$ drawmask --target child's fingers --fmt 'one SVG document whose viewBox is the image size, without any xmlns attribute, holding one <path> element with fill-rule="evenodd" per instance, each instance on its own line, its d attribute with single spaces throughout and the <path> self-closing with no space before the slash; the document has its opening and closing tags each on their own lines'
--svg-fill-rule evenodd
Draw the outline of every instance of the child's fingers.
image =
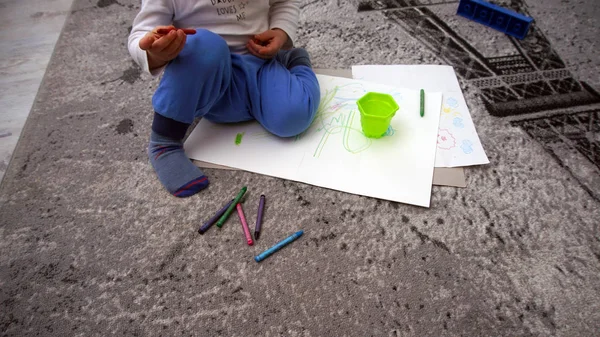
<svg viewBox="0 0 600 337">
<path fill-rule="evenodd" d="M 254 47 L 250 46 L 250 43 L 248 43 L 247 46 L 249 52 L 253 55 L 260 58 L 265 58 L 265 56 L 260 54 Z"/>
<path fill-rule="evenodd" d="M 263 49 L 265 49 L 265 47 L 261 46 L 254 42 L 255 41 L 250 40 L 248 43 L 249 50 L 253 51 L 255 56 L 264 57 Z"/>
<path fill-rule="evenodd" d="M 141 38 L 139 42 L 139 47 L 143 50 L 148 50 L 152 47 L 153 43 L 155 40 L 154 36 L 150 34 L 148 34 Z"/>
<path fill-rule="evenodd" d="M 250 50 L 248 51 L 257 52 L 257 45 L 254 41 L 250 40 L 247 44 L 247 48 Z"/>
<path fill-rule="evenodd" d="M 179 55 L 179 54 L 185 46 L 186 37 L 185 33 L 183 36 L 183 40 L 180 44 L 178 48 L 174 51 L 172 55 L 170 55 L 170 59 L 173 59 Z"/>
<path fill-rule="evenodd" d="M 274 37 L 276 35 L 270 30 L 261 33 L 254 36 L 254 39 L 258 40 L 263 45 Z"/>
<path fill-rule="evenodd" d="M 250 46 L 250 43 L 247 43 L 246 47 L 247 47 L 249 53 L 255 56 L 260 57 L 260 55 L 258 55 L 256 51 Z"/>
<path fill-rule="evenodd" d="M 178 31 L 176 32 L 177 36 L 162 52 L 163 53 L 167 56 L 167 58 L 171 59 L 177 56 L 178 52 L 178 51 L 183 44 L 186 36 L 184 32 L 182 31 Z"/>
<path fill-rule="evenodd" d="M 177 34 L 176 31 L 170 31 L 167 35 L 166 34 L 153 42 L 151 50 L 156 53 L 160 53 L 161 52 L 166 48 L 177 38 Z"/>
<path fill-rule="evenodd" d="M 259 45 L 252 41 L 250 41 L 250 45 L 256 53 L 256 56 L 267 59 L 270 58 L 274 57 L 277 52 L 279 48 L 276 43 L 272 41 L 266 45 L 263 46 Z"/>
<path fill-rule="evenodd" d="M 264 55 L 270 57 L 274 56 L 278 49 L 273 43 L 261 48 L 261 50 L 259 51 L 261 55 Z"/>
<path fill-rule="evenodd" d="M 257 46 L 254 42 L 248 42 L 247 44 L 247 48 L 250 53 L 255 56 L 262 58 L 265 58 L 259 52 Z"/>
</svg>

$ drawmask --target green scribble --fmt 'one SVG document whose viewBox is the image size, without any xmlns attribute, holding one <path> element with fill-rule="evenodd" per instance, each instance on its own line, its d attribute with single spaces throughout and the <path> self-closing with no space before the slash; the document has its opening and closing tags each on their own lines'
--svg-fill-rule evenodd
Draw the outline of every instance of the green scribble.
<svg viewBox="0 0 600 337">
<path fill-rule="evenodd" d="M 321 124 L 328 118 L 335 113 L 330 107 L 332 102 L 340 88 L 338 85 L 331 90 L 327 90 L 321 99 L 314 119 L 312 124 L 317 125 Z"/>
<path fill-rule="evenodd" d="M 242 141 L 242 139 L 245 133 L 238 133 L 236 136 L 235 140 L 235 144 L 238 145 L 240 145 Z"/>
<path fill-rule="evenodd" d="M 368 150 L 373 144 L 373 140 L 369 138 L 365 137 L 360 127 L 354 127 L 354 122 L 359 120 L 360 114 L 356 109 L 354 96 L 357 91 L 348 92 L 357 83 L 350 83 L 345 85 L 335 86 L 331 89 L 327 89 L 322 95 L 315 117 L 309 129 L 296 137 L 296 141 L 305 134 L 312 134 L 319 133 L 321 137 L 313 153 L 313 158 L 320 158 L 323 151 L 331 136 L 341 134 L 341 145 L 347 153 L 358 154 Z M 392 136 L 395 130 L 389 129 L 385 136 Z M 348 97 L 344 97 L 344 92 L 349 93 Z"/>
<path fill-rule="evenodd" d="M 351 131 L 356 132 L 356 134 L 363 135 L 362 130 L 358 130 L 352 127 L 353 120 L 356 113 L 356 110 L 353 109 L 349 118 L 344 128 L 343 129 L 344 133 L 343 144 L 345 149 L 352 154 L 356 154 L 366 150 L 371 146 L 373 140 L 366 138 L 362 137 L 366 142 L 362 147 L 356 148 L 351 148 L 349 139 Z"/>
<path fill-rule="evenodd" d="M 317 111 L 313 125 L 316 132 L 324 132 L 313 154 L 313 157 L 319 158 L 328 140 L 330 135 L 334 134 L 343 133 L 342 144 L 346 151 L 353 154 L 356 154 L 366 150 L 371 146 L 371 139 L 362 140 L 366 142 L 357 148 L 350 147 L 350 134 L 355 133 L 362 136 L 362 130 L 358 130 L 352 127 L 356 112 L 353 108 L 347 115 L 338 111 L 345 103 L 332 104 L 336 95 L 339 91 L 341 87 L 337 86 L 331 90 L 327 90 Z"/>
</svg>

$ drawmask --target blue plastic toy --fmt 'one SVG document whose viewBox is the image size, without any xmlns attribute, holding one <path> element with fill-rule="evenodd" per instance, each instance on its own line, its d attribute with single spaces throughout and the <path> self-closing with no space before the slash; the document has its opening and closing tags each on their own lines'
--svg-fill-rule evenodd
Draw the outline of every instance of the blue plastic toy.
<svg viewBox="0 0 600 337">
<path fill-rule="evenodd" d="M 527 34 L 530 26 L 533 21 L 533 18 L 526 16 L 504 8 L 482 0 L 460 0 L 459 6 L 457 12 L 458 15 L 462 16 L 515 37 L 522 40 Z"/>
</svg>

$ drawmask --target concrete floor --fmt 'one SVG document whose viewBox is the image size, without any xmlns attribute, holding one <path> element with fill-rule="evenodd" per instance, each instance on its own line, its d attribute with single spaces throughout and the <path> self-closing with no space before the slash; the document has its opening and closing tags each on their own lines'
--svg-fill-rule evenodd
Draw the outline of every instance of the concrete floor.
<svg viewBox="0 0 600 337">
<path fill-rule="evenodd" d="M 35 0 L 0 0 L 0 108 L 0 163 L 0 180 L 1 182 L 34 101 L 56 43 L 72 4 L 73 0 L 49 0 L 45 1 Z"/>
</svg>

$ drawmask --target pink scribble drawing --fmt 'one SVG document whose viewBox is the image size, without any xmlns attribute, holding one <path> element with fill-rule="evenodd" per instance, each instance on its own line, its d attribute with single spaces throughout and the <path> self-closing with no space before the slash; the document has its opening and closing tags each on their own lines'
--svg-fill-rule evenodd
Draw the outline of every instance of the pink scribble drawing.
<svg viewBox="0 0 600 337">
<path fill-rule="evenodd" d="M 438 134 L 437 141 L 437 147 L 441 149 L 448 150 L 453 148 L 456 147 L 456 141 L 453 135 L 446 129 L 440 129 Z"/>
</svg>

